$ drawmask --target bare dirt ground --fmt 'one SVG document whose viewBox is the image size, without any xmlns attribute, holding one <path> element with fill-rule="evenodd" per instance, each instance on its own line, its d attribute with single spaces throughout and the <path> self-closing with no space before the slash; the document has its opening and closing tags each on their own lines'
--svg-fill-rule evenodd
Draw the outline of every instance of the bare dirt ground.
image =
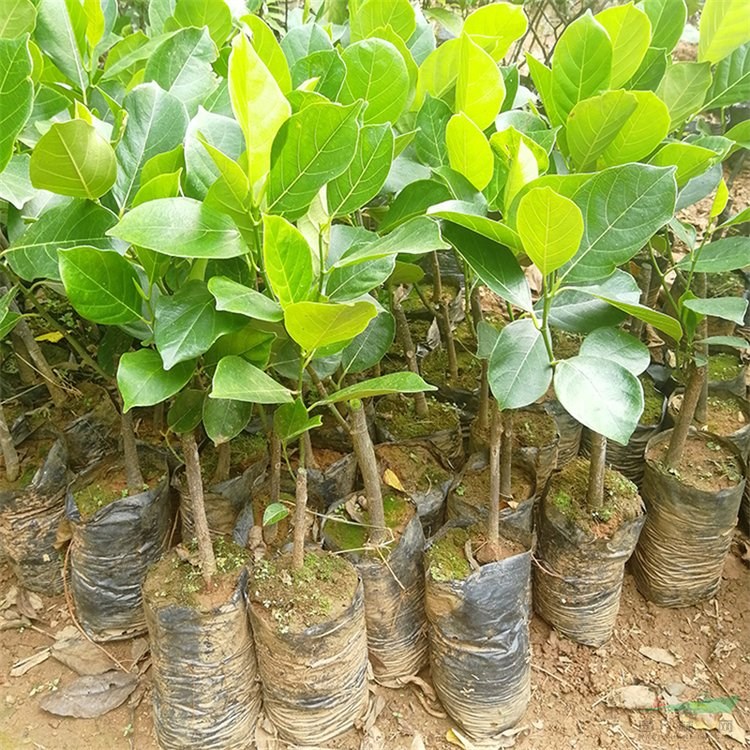
<svg viewBox="0 0 750 750">
<path fill-rule="evenodd" d="M 750 556 L 747 541 L 738 536 L 726 565 L 719 597 L 700 606 L 677 610 L 660 609 L 643 600 L 627 574 L 616 632 L 610 643 L 595 651 L 559 637 L 537 616 L 532 621 L 532 698 L 514 746 L 522 750 L 625 748 L 640 750 L 732 750 L 741 744 L 715 730 L 701 729 L 697 713 L 662 710 L 627 710 L 608 706 L 607 696 L 617 688 L 638 684 L 680 692 L 680 701 L 737 696 L 739 701 L 732 712 L 737 725 L 750 729 L 750 566 L 741 556 Z M 73 681 L 76 673 L 51 658 L 18 677 L 10 676 L 12 665 L 52 644 L 51 636 L 72 622 L 63 596 L 46 599 L 33 629 L 0 631 L 0 750 L 27 748 L 38 750 L 156 750 L 150 710 L 148 659 L 140 661 L 141 682 L 129 702 L 99 718 L 86 720 L 63 718 L 44 712 L 38 705 L 41 697 Z M 414 686 L 398 690 L 374 689 L 382 708 L 368 737 L 355 730 L 330 745 L 338 750 L 366 747 L 370 750 L 441 750 L 455 747 L 445 738 L 452 726 L 450 720 L 429 715 Z M 105 645 L 126 668 L 132 665 L 132 641 Z M 654 661 L 638 652 L 643 647 L 667 649 L 674 656 L 675 666 Z M 0 567 L 0 602 L 16 582 L 6 564 Z M 725 717 L 724 730 L 730 729 Z"/>
</svg>

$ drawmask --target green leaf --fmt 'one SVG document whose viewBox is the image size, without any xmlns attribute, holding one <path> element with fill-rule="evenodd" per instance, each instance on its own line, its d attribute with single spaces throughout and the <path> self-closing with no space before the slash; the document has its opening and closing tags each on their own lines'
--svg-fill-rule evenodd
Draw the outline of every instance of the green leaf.
<svg viewBox="0 0 750 750">
<path fill-rule="evenodd" d="M 722 60 L 736 49 L 750 40 L 750 26 L 748 22 L 748 10 L 747 3 L 742 0 L 706 0 L 701 13 L 700 26 L 700 37 L 698 51 L 698 60 L 716 63 Z"/>
<path fill-rule="evenodd" d="M 633 374 L 616 362 L 589 356 L 577 356 L 560 362 L 556 365 L 554 379 L 555 394 L 566 411 L 589 429 L 621 444 L 627 444 L 638 423 L 644 407 L 643 387 Z"/>
<path fill-rule="evenodd" d="M 436 7 L 429 7 L 424 9 L 424 14 L 427 19 L 438 23 L 452 35 L 456 37 L 460 37 L 463 27 L 463 20 L 459 14 L 447 9 L 448 8 Z"/>
<path fill-rule="evenodd" d="M 351 104 L 363 99 L 366 103 L 364 114 L 364 124 L 373 124 L 389 122 L 394 123 L 398 120 L 406 105 L 409 92 L 409 76 L 405 61 L 394 45 L 382 39 L 372 38 L 356 42 L 345 49 L 342 56 L 347 70 L 339 101 L 345 104 Z"/>
<path fill-rule="evenodd" d="M 682 306 L 694 312 L 707 316 L 716 317 L 734 322 L 739 325 L 743 325 L 748 305 L 748 301 L 738 297 L 719 297 L 707 299 L 697 298 L 685 299 L 681 302 Z"/>
<path fill-rule="evenodd" d="M 556 45 L 552 61 L 552 70 L 550 83 L 552 95 L 558 115 L 564 119 L 578 102 L 592 96 L 609 87 L 613 55 L 612 44 L 606 30 L 588 11 L 570 24 L 565 30 Z"/>
<path fill-rule="evenodd" d="M 356 336 L 366 329 L 370 321 L 377 313 L 377 308 L 371 302 L 361 301 L 349 304 L 313 302 L 304 301 L 291 304 L 285 307 L 284 314 L 285 327 L 290 336 L 305 352 L 310 353 L 318 349 L 341 344 L 342 348 Z"/>
<path fill-rule="evenodd" d="M 226 356 L 218 364 L 213 379 L 213 387 L 209 397 L 216 399 L 229 399 L 258 404 L 281 404 L 293 401 L 292 393 L 261 370 L 238 356 Z"/>
<path fill-rule="evenodd" d="M 178 363 L 194 359 L 207 351 L 220 336 L 240 329 L 245 322 L 238 316 L 216 310 L 214 298 L 202 281 L 192 280 L 184 284 L 171 296 L 163 295 L 157 299 L 155 310 L 154 339 L 157 349 L 161 355 L 165 369 L 170 370 Z"/>
<path fill-rule="evenodd" d="M 282 93 L 287 94 L 292 88 L 292 80 L 288 64 L 283 52 L 272 30 L 262 19 L 255 15 L 244 15 L 240 20 L 252 31 L 252 44 L 256 52 L 276 81 Z"/>
<path fill-rule="evenodd" d="M 613 47 L 611 88 L 615 89 L 621 87 L 636 74 L 651 42 L 651 23 L 647 14 L 632 3 L 608 8 L 595 15 L 595 19 L 603 26 L 609 35 Z"/>
<path fill-rule="evenodd" d="M 229 6 L 222 0 L 176 0 L 173 18 L 181 27 L 194 27 L 198 28 L 207 27 L 213 41 L 219 49 L 226 40 L 232 29 L 232 16 Z"/>
<path fill-rule="evenodd" d="M 525 33 L 528 25 L 525 13 L 521 6 L 503 2 L 478 8 L 469 14 L 463 25 L 463 32 L 492 57 L 496 62 L 500 62 L 510 49 L 511 45 Z"/>
<path fill-rule="evenodd" d="M 213 398 L 208 398 L 203 401 L 202 408 L 202 416 L 205 432 L 215 445 L 228 442 L 241 433 L 247 425 L 252 415 L 253 405 L 245 402 Z"/>
<path fill-rule="evenodd" d="M 378 194 L 384 184 L 389 172 L 393 158 L 394 142 L 393 129 L 387 124 L 380 125 L 366 125 L 360 129 L 354 158 L 343 173 L 327 184 L 327 198 L 330 216 L 340 216 L 348 214 L 363 206 Z"/>
<path fill-rule="evenodd" d="M 709 63 L 680 62 L 669 65 L 656 91 L 657 95 L 664 101 L 668 108 L 671 120 L 670 129 L 674 129 L 701 109 L 706 97 L 707 92 L 711 84 L 711 72 Z"/>
<path fill-rule="evenodd" d="M 283 308 L 293 303 L 307 300 L 314 284 L 314 275 L 311 250 L 306 240 L 298 229 L 281 217 L 263 215 L 263 253 L 264 265 L 267 277 L 274 293 Z"/>
<path fill-rule="evenodd" d="M 584 340 L 580 349 L 580 355 L 612 361 L 620 365 L 636 376 L 644 372 L 650 364 L 650 353 L 648 349 L 642 342 L 631 335 L 614 327 L 602 327 L 591 332 Z"/>
<path fill-rule="evenodd" d="M 72 120 L 53 124 L 38 142 L 32 153 L 30 164 L 30 176 L 33 185 L 37 188 L 73 197 L 95 199 L 105 194 L 115 183 L 117 168 L 115 154 L 110 144 L 97 133 L 95 128 L 82 120 Z"/>
<path fill-rule="evenodd" d="M 301 86 L 304 82 L 314 78 L 318 79 L 316 91 L 329 99 L 334 100 L 339 97 L 346 74 L 346 67 L 338 51 L 333 49 L 325 49 L 314 52 L 296 61 L 292 69 L 292 83 L 297 87 Z"/>
<path fill-rule="evenodd" d="M 441 99 L 447 97 L 456 84 L 460 41 L 456 39 L 450 39 L 442 44 L 429 55 L 419 68 L 417 87 L 415 98 L 415 106 L 420 107 L 426 95 Z"/>
<path fill-rule="evenodd" d="M 450 164 L 451 168 L 455 170 L 467 178 L 477 190 L 481 190 L 488 185 L 492 177 L 494 166 L 494 159 L 491 147 L 485 135 L 467 115 L 460 113 L 453 116 L 448 123 L 446 130 L 446 141 Z"/>
<path fill-rule="evenodd" d="M 635 95 L 621 89 L 614 91 L 610 91 L 581 101 L 573 107 L 567 119 L 566 128 L 567 145 L 574 163 L 579 171 L 587 171 L 593 168 L 597 160 L 613 142 L 620 131 L 637 109 L 638 101 Z"/>
<path fill-rule="evenodd" d="M 178 434 L 183 434 L 191 432 L 199 426 L 202 419 L 203 405 L 206 398 L 203 390 L 193 389 L 186 389 L 178 394 L 171 405 L 167 413 L 167 424 L 172 431 Z"/>
<path fill-rule="evenodd" d="M 279 522 L 288 516 L 290 512 L 288 508 L 281 503 L 277 502 L 278 503 L 270 503 L 264 510 L 262 522 L 263 527 L 271 526 Z"/>
<path fill-rule="evenodd" d="M 385 282 L 391 275 L 395 266 L 395 256 L 391 255 L 387 257 L 362 263 L 351 265 L 341 268 L 333 268 L 327 277 L 325 291 L 326 295 L 331 301 L 344 302 L 360 298 Z"/>
<path fill-rule="evenodd" d="M 636 107 L 622 125 L 617 133 L 601 155 L 600 164 L 606 167 L 637 161 L 649 155 L 666 136 L 670 129 L 671 120 L 668 108 L 660 98 L 650 91 L 631 91 L 628 96 L 635 99 Z"/>
<path fill-rule="evenodd" d="M 216 60 L 218 53 L 205 28 L 186 28 L 178 31 L 159 46 L 149 58 L 145 68 L 144 81 L 154 81 L 181 101 L 190 115 L 194 115 L 206 97 L 217 86 L 217 80 L 211 65 Z"/>
<path fill-rule="evenodd" d="M 503 194 L 503 204 L 507 214 L 514 199 L 525 185 L 538 177 L 540 172 L 538 157 L 544 159 L 543 167 L 546 171 L 547 154 L 534 141 L 518 131 L 513 127 L 509 127 L 492 135 L 490 141 L 492 149 L 504 165 L 507 172 Z"/>
<path fill-rule="evenodd" d="M 37 14 L 35 5 L 29 0 L 0 0 L 0 39 L 15 39 L 34 30 Z"/>
<path fill-rule="evenodd" d="M 237 356 L 262 369 L 266 368 L 270 360 L 271 348 L 276 337 L 273 333 L 259 329 L 256 322 L 248 322 L 246 326 L 235 332 L 223 336 L 202 356 L 205 367 L 213 367 L 223 358 L 227 356 Z"/>
<path fill-rule="evenodd" d="M 712 150 L 688 143 L 678 142 L 664 144 L 648 161 L 655 166 L 674 166 L 678 169 L 674 175 L 679 188 L 683 186 L 692 178 L 702 174 L 720 158 L 718 154 Z"/>
<path fill-rule="evenodd" d="M 179 196 L 180 192 L 180 183 L 182 172 L 182 168 L 175 172 L 159 175 L 141 185 L 133 199 L 132 203 L 134 207 L 150 201 L 162 198 L 170 198 Z"/>
<path fill-rule="evenodd" d="M 638 6 L 650 19 L 652 32 L 651 47 L 662 49 L 668 53 L 672 51 L 677 44 L 683 32 L 687 19 L 687 10 L 684 0 L 642 0 Z"/>
<path fill-rule="evenodd" d="M 333 46 L 330 37 L 320 25 L 312 23 L 291 27 L 281 41 L 281 48 L 291 69 L 297 61 L 315 52 L 325 50 L 332 50 Z"/>
<path fill-rule="evenodd" d="M 137 86 L 124 97 L 123 104 L 128 116 L 123 135 L 115 151 L 118 167 L 113 194 L 120 208 L 128 206 L 138 189 L 144 165 L 156 155 L 171 151 L 181 144 L 188 124 L 188 117 L 184 106 L 172 95 L 163 90 L 154 82 Z"/>
<path fill-rule="evenodd" d="M 529 405 L 545 394 L 551 383 L 553 372 L 542 334 L 534 325 L 530 319 L 522 319 L 510 323 L 500 332 L 489 360 L 488 378 L 490 387 L 500 409 L 514 409 Z"/>
<path fill-rule="evenodd" d="M 482 131 L 490 126 L 499 112 L 505 96 L 505 87 L 502 75 L 494 59 L 468 36 L 464 34 L 460 39 L 455 100 L 456 111 L 465 115 Z"/>
<path fill-rule="evenodd" d="M 380 232 L 387 232 L 402 224 L 410 219 L 423 215 L 433 206 L 447 202 L 453 197 L 453 193 L 448 186 L 441 181 L 431 178 L 432 179 L 417 180 L 406 185 L 390 203 L 389 207 L 380 222 L 379 227 Z"/>
<path fill-rule="evenodd" d="M 273 416 L 274 431 L 281 441 L 285 444 L 314 428 L 321 425 L 322 419 L 319 415 L 311 419 L 301 399 L 297 398 L 293 403 L 283 404 L 276 409 Z"/>
<path fill-rule="evenodd" d="M 341 367 L 344 372 L 356 374 L 364 372 L 372 367 L 380 361 L 390 349 L 395 338 L 395 321 L 391 313 L 384 311 L 372 319 L 365 330 L 354 338 L 341 353 Z"/>
<path fill-rule="evenodd" d="M 239 314 L 257 320 L 269 322 L 280 322 L 283 318 L 283 311 L 279 304 L 265 295 L 228 278 L 219 276 L 211 278 L 208 282 L 208 289 L 215 298 L 217 310 Z"/>
<path fill-rule="evenodd" d="M 609 276 L 616 267 L 626 262 L 636 254 L 654 234 L 670 220 L 674 212 L 677 189 L 672 169 L 636 164 L 628 164 L 599 172 L 579 188 L 573 197 L 584 217 L 584 234 L 580 249 L 564 270 L 563 275 L 572 280 L 593 280 Z"/>
<path fill-rule="evenodd" d="M 118 253 L 85 246 L 59 251 L 60 273 L 69 301 L 81 316 L 96 323 L 114 325 L 132 323 L 140 318 L 142 302 L 138 277 L 130 263 Z"/>
<path fill-rule="evenodd" d="M 66 75 L 78 90 L 82 92 L 86 90 L 88 83 L 88 77 L 83 59 L 87 21 L 83 5 L 75 0 L 40 0 L 37 9 L 38 13 L 35 40 L 39 46 L 61 72 Z"/>
<path fill-rule="evenodd" d="M 578 250 L 584 230 L 583 219 L 580 209 L 573 201 L 557 193 L 549 187 L 532 188 L 521 199 L 518 207 L 517 226 L 526 253 L 542 274 L 546 276 L 561 267 L 573 257 Z"/>
<path fill-rule="evenodd" d="M 739 349 L 746 349 L 750 348 L 750 341 L 741 337 L 731 336 L 710 336 L 695 343 L 713 346 L 727 346 Z"/>
<path fill-rule="evenodd" d="M 186 198 L 166 198 L 152 201 L 139 205 L 124 215 L 120 221 L 108 234 L 131 244 L 144 247 L 173 257 L 194 258 L 230 258 L 245 254 L 248 249 L 231 219 L 200 202 Z"/>
<path fill-rule="evenodd" d="M 355 154 L 358 131 L 356 118 L 360 109 L 359 103 L 345 107 L 335 104 L 322 102 L 312 104 L 294 115 L 285 123 L 273 144 L 271 173 L 268 185 L 268 212 L 280 214 L 292 221 L 306 213 L 313 199 L 324 185 L 345 171 Z"/>
<path fill-rule="evenodd" d="M 552 92 L 552 73 L 550 69 L 527 52 L 525 58 L 534 84 L 539 94 L 548 118 L 553 125 L 561 125 L 565 119 L 557 112 L 556 104 Z"/>
<path fill-rule="evenodd" d="M 414 148 L 419 159 L 428 166 L 435 167 L 447 165 L 449 160 L 446 144 L 446 131 L 448 123 L 452 116 L 451 108 L 443 101 L 427 95 L 417 115 L 416 122 L 417 131 L 414 142 Z"/>
<path fill-rule="evenodd" d="M 407 0 L 365 0 L 352 16 L 350 21 L 352 42 L 370 37 L 377 28 L 390 26 L 393 30 L 404 42 L 408 41 L 416 29 L 416 17 L 414 9 Z"/>
<path fill-rule="evenodd" d="M 0 173 L 4 170 L 13 155 L 15 141 L 32 112 L 33 102 L 33 85 L 31 79 L 32 63 L 27 44 L 28 38 L 22 37 L 16 40 L 0 39 L 0 101 L 2 105 L 0 112 Z"/>
<path fill-rule="evenodd" d="M 436 387 L 425 382 L 420 376 L 410 372 L 402 372 L 369 379 L 332 393 L 327 397 L 318 402 L 318 405 L 331 404 L 360 399 L 397 393 L 413 393 L 435 391 Z"/>
<path fill-rule="evenodd" d="M 12 156 L 6 167 L 0 174 L 0 200 L 5 200 L 18 209 L 22 209 L 25 203 L 35 196 L 36 192 L 30 181 L 29 168 L 30 156 L 26 154 L 17 154 Z"/>
<path fill-rule="evenodd" d="M 496 242 L 461 226 L 449 224 L 443 228 L 444 237 L 453 245 L 457 252 L 472 269 L 486 286 L 505 300 L 527 311 L 532 310 L 531 294 L 523 272 L 511 250 Z"/>
<path fill-rule="evenodd" d="M 750 238 L 741 236 L 733 236 L 707 243 L 699 252 L 695 251 L 681 260 L 676 267 L 683 269 L 690 269 L 694 254 L 698 259 L 695 264 L 695 272 L 702 273 L 719 273 L 738 270 L 750 265 Z M 750 213 L 747 219 L 750 220 Z"/>
<path fill-rule="evenodd" d="M 163 368 L 161 357 L 157 351 L 150 349 L 141 349 L 135 352 L 122 354 L 117 371 L 117 384 L 123 399 L 125 412 L 136 406 L 151 406 L 164 401 L 179 391 L 189 382 L 193 375 L 195 362 L 183 362 L 167 371 Z"/>
<path fill-rule="evenodd" d="M 85 245 L 102 249 L 112 248 L 112 242 L 107 235 L 107 231 L 116 224 L 117 218 L 112 212 L 96 204 L 81 200 L 70 200 L 47 210 L 12 243 L 6 258 L 13 271 L 23 279 L 30 281 L 39 278 L 60 279 L 58 265 L 58 250 Z"/>
<path fill-rule="evenodd" d="M 15 327 L 18 322 L 22 319 L 22 315 L 11 311 L 7 311 L 0 315 L 0 341 L 2 341 Z"/>
<path fill-rule="evenodd" d="M 446 220 L 463 227 L 509 248 L 516 253 L 523 251 L 523 246 L 520 236 L 512 229 L 503 223 L 469 212 L 470 207 L 459 201 L 448 201 L 432 206 L 427 212 L 429 216 Z"/>
<path fill-rule="evenodd" d="M 703 106 L 704 109 L 712 109 L 739 104 L 750 99 L 750 41 L 739 47 L 717 65 L 713 75 L 712 83 Z"/>
<path fill-rule="evenodd" d="M 291 114 L 291 107 L 275 79 L 261 59 L 244 33 L 240 33 L 232 40 L 232 51 L 229 58 L 228 71 L 229 93 L 234 114 L 243 131 L 247 148 L 249 177 L 252 185 L 263 178 L 270 170 L 272 145 L 277 134 Z"/>
</svg>

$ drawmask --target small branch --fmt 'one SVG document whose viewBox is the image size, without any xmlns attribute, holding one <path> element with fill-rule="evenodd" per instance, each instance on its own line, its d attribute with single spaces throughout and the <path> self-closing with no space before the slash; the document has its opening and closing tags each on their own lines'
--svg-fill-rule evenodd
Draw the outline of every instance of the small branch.
<svg viewBox="0 0 750 750">
<path fill-rule="evenodd" d="M 591 430 L 590 435 L 591 449 L 588 484 L 586 501 L 588 509 L 593 512 L 601 508 L 604 500 L 604 486 L 606 461 L 607 439 L 601 434 Z"/>
<path fill-rule="evenodd" d="M 307 522 L 306 516 L 307 496 L 307 469 L 302 465 L 298 468 L 296 482 L 295 499 L 294 522 L 293 550 L 292 555 L 292 565 L 293 569 L 298 570 L 302 568 L 304 564 L 304 550 Z"/>
<path fill-rule="evenodd" d="M 269 482 L 270 502 L 275 503 L 279 502 L 280 494 L 281 451 L 281 442 L 276 432 L 272 431 L 270 435 L 270 478 Z"/>
<path fill-rule="evenodd" d="M 689 369 L 689 377 L 682 403 L 671 438 L 665 462 L 668 469 L 675 469 L 679 466 L 700 396 L 707 373 L 707 367 L 697 367 L 692 362 Z"/>
<path fill-rule="evenodd" d="M 704 377 L 698 401 L 696 407 L 695 418 L 698 423 L 705 425 L 708 420 L 707 408 L 708 390 L 708 377 Z M 695 277 L 696 295 L 704 299 L 707 295 L 707 282 L 705 273 L 697 273 Z M 697 336 L 701 339 L 708 338 L 708 320 L 705 316 L 698 326 Z M 708 345 L 704 344 L 699 347 L 699 351 L 708 359 L 709 353 L 709 349 Z"/>
<path fill-rule="evenodd" d="M 501 483 L 500 457 L 502 440 L 502 417 L 497 405 L 493 403 L 492 412 L 489 454 L 490 484 L 489 493 L 489 509 L 487 535 L 490 547 L 496 547 L 499 543 L 499 522 Z"/>
<path fill-rule="evenodd" d="M 6 481 L 13 482 L 17 480 L 20 474 L 20 464 L 19 459 L 5 415 L 2 405 L 0 403 L 0 448 L 2 451 L 5 467 Z"/>
<path fill-rule="evenodd" d="M 454 381 L 458 379 L 458 370 L 455 343 L 452 333 L 448 306 L 443 297 L 443 291 L 439 261 L 437 252 L 432 252 L 432 258 L 434 285 L 434 294 L 433 299 L 434 311 L 443 343 L 446 348 L 450 378 Z"/>
<path fill-rule="evenodd" d="M 329 395 L 325 386 L 312 366 L 308 365 L 306 369 L 308 375 L 316 388 L 320 397 L 324 399 Z M 334 403 L 328 405 L 330 411 L 339 424 L 347 433 L 349 429 L 349 426 Z"/>
<path fill-rule="evenodd" d="M 123 450 L 126 479 L 129 490 L 131 494 L 137 494 L 143 491 L 144 483 L 144 479 L 140 469 L 137 447 L 132 415 L 132 411 L 121 412 L 121 432 L 123 443 Z"/>
<path fill-rule="evenodd" d="M 489 415 L 490 403 L 488 373 L 489 363 L 485 358 L 481 362 L 480 388 L 477 421 L 477 427 L 482 434 L 486 434 L 489 424 Z"/>
<path fill-rule="evenodd" d="M 406 317 L 404 313 L 397 295 L 397 291 L 395 288 L 391 293 L 392 310 L 396 323 L 396 334 L 404 352 L 404 356 L 410 371 L 418 375 L 420 375 L 416 357 L 415 349 Z M 424 418 L 428 417 L 429 413 L 428 406 L 424 392 L 414 393 L 415 410 L 418 417 Z"/>
<path fill-rule="evenodd" d="M 502 426 L 503 430 L 500 463 L 500 493 L 503 498 L 508 499 L 512 498 L 512 462 L 513 440 L 513 414 L 512 410 L 507 409 L 502 412 Z"/>
</svg>

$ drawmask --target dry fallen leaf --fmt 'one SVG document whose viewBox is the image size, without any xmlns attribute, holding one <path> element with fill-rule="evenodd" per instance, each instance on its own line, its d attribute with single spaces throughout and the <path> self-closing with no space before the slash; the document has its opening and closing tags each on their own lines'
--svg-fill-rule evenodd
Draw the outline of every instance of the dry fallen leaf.
<svg viewBox="0 0 750 750">
<path fill-rule="evenodd" d="M 67 633 L 60 633 L 51 650 L 52 657 L 75 672 L 80 675 L 100 675 L 115 669 L 114 663 L 102 650 L 83 638 L 76 628 L 72 628 L 72 633 L 66 628 Z"/>
<path fill-rule="evenodd" d="M 121 705 L 135 689 L 138 681 L 135 675 L 117 671 L 111 671 L 101 675 L 89 675 L 78 678 L 68 685 L 54 692 L 44 695 L 38 703 L 42 709 L 55 715 L 79 718 L 93 718 L 103 715 Z"/>
<path fill-rule="evenodd" d="M 659 663 L 671 666 L 676 666 L 678 660 L 673 653 L 665 649 L 657 647 L 642 646 L 638 649 L 640 654 L 649 659 Z"/>
<path fill-rule="evenodd" d="M 23 675 L 49 658 L 50 654 L 50 648 L 45 648 L 40 651 L 32 655 L 18 661 L 14 663 L 10 671 L 10 677 L 18 677 Z"/>
<path fill-rule="evenodd" d="M 418 731 L 414 736 L 409 750 L 426 750 L 425 746 L 424 741 L 421 734 Z"/>
<path fill-rule="evenodd" d="M 398 476 L 390 469 L 386 468 L 383 474 L 383 480 L 385 484 L 401 492 L 406 493 L 406 491 L 403 486 Z"/>
<path fill-rule="evenodd" d="M 658 697 L 655 691 L 644 685 L 630 685 L 615 689 L 606 696 L 606 702 L 608 706 L 623 708 L 631 710 L 648 709 L 655 708 L 658 704 Z"/>
</svg>

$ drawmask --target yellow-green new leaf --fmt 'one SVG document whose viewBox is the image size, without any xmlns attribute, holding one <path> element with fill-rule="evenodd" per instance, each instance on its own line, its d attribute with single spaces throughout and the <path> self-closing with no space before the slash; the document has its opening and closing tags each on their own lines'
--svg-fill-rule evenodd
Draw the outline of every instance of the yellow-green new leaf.
<svg viewBox="0 0 750 750">
<path fill-rule="evenodd" d="M 583 219 L 580 209 L 573 201 L 557 193 L 548 186 L 530 189 L 519 201 L 517 220 L 517 230 L 523 243 L 524 250 L 544 276 L 558 269 L 574 256 L 580 245 L 584 230 Z"/>
<path fill-rule="evenodd" d="M 224 0 L 177 0 L 175 5 L 173 18 L 177 25 L 184 27 L 207 28 L 214 43 L 220 48 L 226 40 L 232 29 L 232 15 L 229 7 Z"/>
<path fill-rule="evenodd" d="M 655 93 L 662 99 L 669 109 L 671 119 L 670 130 L 675 128 L 701 109 L 712 80 L 711 71 L 709 63 L 679 62 L 669 65 Z"/>
<path fill-rule="evenodd" d="M 382 27 L 390 26 L 397 35 L 405 42 L 409 40 L 416 28 L 416 13 L 408 0 L 366 0 L 351 16 L 351 38 L 353 42 L 372 36 L 375 30 Z"/>
<path fill-rule="evenodd" d="M 282 307 L 308 299 L 313 286 L 314 276 L 311 249 L 305 238 L 295 226 L 279 216 L 265 215 L 263 219 L 263 258 L 266 274 L 272 290 Z"/>
<path fill-rule="evenodd" d="M 36 23 L 37 11 L 34 3 L 29 0 L 0 0 L 0 39 L 14 39 L 33 31 Z"/>
<path fill-rule="evenodd" d="M 746 0 L 706 0 L 701 14 L 700 27 L 700 35 L 698 51 L 698 60 L 716 63 L 728 56 L 731 52 L 750 40 L 750 8 Z"/>
<path fill-rule="evenodd" d="M 112 146 L 98 134 L 93 126 L 81 120 L 72 120 L 67 122 L 55 123 L 39 141 L 31 154 L 30 175 L 34 187 L 69 196 L 92 199 L 100 198 L 114 185 L 117 172 L 116 158 Z"/>
<path fill-rule="evenodd" d="M 484 130 L 492 124 L 499 111 L 505 96 L 505 87 L 502 74 L 491 56 L 464 34 L 460 40 L 458 76 L 457 78 L 455 107 L 457 111 L 463 113 L 472 120 L 480 130 Z"/>
<path fill-rule="evenodd" d="M 450 166 L 469 180 L 477 190 L 481 190 L 488 185 L 492 177 L 494 166 L 494 157 L 488 141 L 484 134 L 467 115 L 460 113 L 451 117 L 446 129 L 446 140 Z"/>
<path fill-rule="evenodd" d="M 292 88 L 292 81 L 288 63 L 280 46 L 272 30 L 262 19 L 254 14 L 244 15 L 240 20 L 252 31 L 252 44 L 261 59 L 274 77 L 282 92 L 286 95 Z"/>
<path fill-rule="evenodd" d="M 273 141 L 278 131 L 291 114 L 291 106 L 274 78 L 253 47 L 246 35 L 238 34 L 233 40 L 228 69 L 229 93 L 233 111 L 243 131 L 247 148 L 249 178 L 252 184 L 266 176 L 270 169 L 270 158 Z"/>
<path fill-rule="evenodd" d="M 13 155 L 15 141 L 32 112 L 34 96 L 34 87 L 31 79 L 32 63 L 28 48 L 28 37 L 12 40 L 0 39 L 0 173 L 4 170 Z"/>
<path fill-rule="evenodd" d="M 487 5 L 472 12 L 466 19 L 463 26 L 463 32 L 484 50 L 497 62 L 501 61 L 510 49 L 511 45 L 525 33 L 528 23 L 525 14 L 521 5 L 516 5 L 506 2 L 500 2 Z"/>
<path fill-rule="evenodd" d="M 659 166 L 677 166 L 676 177 L 678 187 L 682 187 L 691 179 L 703 173 L 714 163 L 719 160 L 720 155 L 709 149 L 689 143 L 676 142 L 666 144 L 650 159 L 650 163 Z"/>
<path fill-rule="evenodd" d="M 285 326 L 290 336 L 307 354 L 323 347 L 344 346 L 366 329 L 371 319 L 377 315 L 377 309 L 372 302 L 360 301 L 349 304 L 336 303 L 310 302 L 304 301 L 287 306 L 284 311 Z"/>
<path fill-rule="evenodd" d="M 646 13 L 629 2 L 624 5 L 608 8 L 595 15 L 595 19 L 603 26 L 609 35 L 613 47 L 612 62 L 612 74 L 610 84 L 611 88 L 616 89 L 628 82 L 638 70 L 651 42 L 651 23 Z"/>
</svg>

